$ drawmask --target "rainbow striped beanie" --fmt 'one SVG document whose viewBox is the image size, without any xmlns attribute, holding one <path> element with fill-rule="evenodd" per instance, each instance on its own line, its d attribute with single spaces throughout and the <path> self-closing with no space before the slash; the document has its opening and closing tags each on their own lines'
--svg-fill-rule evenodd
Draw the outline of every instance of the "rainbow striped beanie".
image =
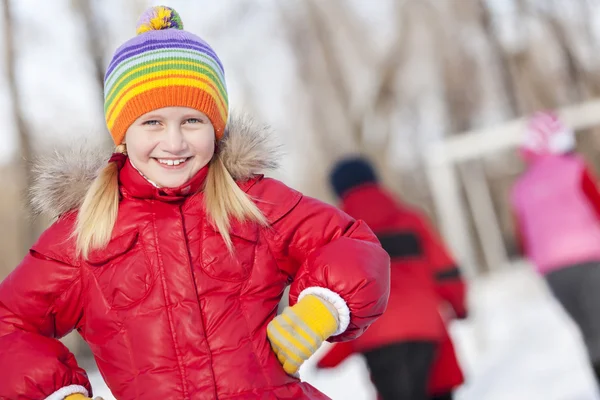
<svg viewBox="0 0 600 400">
<path fill-rule="evenodd" d="M 139 116 L 156 109 L 172 106 L 178 106 L 194 108 L 206 114 L 213 124 L 217 140 L 221 138 L 224 132 L 228 117 L 228 98 L 223 67 L 214 50 L 203 40 L 197 36 L 183 30 L 183 25 L 176 10 L 163 6 L 149 8 L 140 18 L 137 25 L 137 36 L 129 40 L 117 49 L 109 65 L 104 79 L 105 115 L 107 125 L 116 145 L 121 144 L 128 128 Z"/>
</svg>

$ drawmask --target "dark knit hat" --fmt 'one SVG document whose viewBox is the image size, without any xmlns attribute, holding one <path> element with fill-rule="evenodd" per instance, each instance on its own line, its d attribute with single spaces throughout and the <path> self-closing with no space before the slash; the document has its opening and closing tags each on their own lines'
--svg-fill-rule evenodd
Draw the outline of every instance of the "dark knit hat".
<svg viewBox="0 0 600 400">
<path fill-rule="evenodd" d="M 360 185 L 367 183 L 372 183 L 377 182 L 377 178 L 371 164 L 365 159 L 358 157 L 354 157 L 339 161 L 334 167 L 330 176 L 330 182 L 338 197 L 342 197 L 347 191 Z"/>
</svg>

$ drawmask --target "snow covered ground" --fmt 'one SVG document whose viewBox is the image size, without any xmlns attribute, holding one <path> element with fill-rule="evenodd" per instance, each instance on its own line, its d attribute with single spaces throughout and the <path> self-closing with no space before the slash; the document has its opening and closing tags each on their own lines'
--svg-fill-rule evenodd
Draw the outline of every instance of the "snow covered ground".
<svg viewBox="0 0 600 400">
<path fill-rule="evenodd" d="M 600 400 L 591 372 L 586 363 L 585 352 L 577 330 L 549 294 L 543 281 L 525 266 L 520 264 L 478 279 L 470 287 L 471 320 L 452 323 L 451 329 L 468 381 L 459 391 L 457 400 Z M 360 357 L 352 357 L 334 371 L 319 371 L 314 369 L 314 360 L 310 360 L 302 369 L 302 378 L 315 386 L 334 399 L 348 399 L 359 400 L 374 399 L 374 392 L 369 382 L 364 364 Z M 103 396 L 105 400 L 113 399 L 98 373 L 93 371 L 90 375 L 96 395 Z"/>
</svg>

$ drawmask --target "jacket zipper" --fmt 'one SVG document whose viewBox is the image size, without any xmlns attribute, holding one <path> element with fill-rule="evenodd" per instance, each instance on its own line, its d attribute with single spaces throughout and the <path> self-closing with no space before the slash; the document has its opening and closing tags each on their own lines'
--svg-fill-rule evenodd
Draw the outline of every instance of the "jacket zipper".
<svg viewBox="0 0 600 400">
<path fill-rule="evenodd" d="M 205 325 L 205 317 L 202 305 L 204 301 L 200 299 L 194 271 L 191 256 L 188 240 L 185 230 L 184 214 L 182 209 L 183 205 L 182 203 L 179 207 L 180 219 L 181 217 L 182 234 L 185 242 L 188 266 L 192 279 L 195 291 L 202 323 L 202 331 L 208 351 L 210 370 L 213 382 L 214 394 L 214 399 L 218 400 L 218 397 L 216 385 L 216 377 L 213 369 L 212 352 L 209 345 Z M 204 232 L 204 228 L 205 218 L 203 218 L 200 223 L 201 227 L 200 232 Z"/>
</svg>

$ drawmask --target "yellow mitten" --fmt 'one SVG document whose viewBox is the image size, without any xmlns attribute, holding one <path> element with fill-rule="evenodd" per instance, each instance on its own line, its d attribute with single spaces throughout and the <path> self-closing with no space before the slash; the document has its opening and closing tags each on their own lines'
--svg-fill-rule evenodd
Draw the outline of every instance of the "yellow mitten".
<svg viewBox="0 0 600 400">
<path fill-rule="evenodd" d="M 76 394 L 72 394 L 64 398 L 66 399 L 63 400 L 92 400 L 92 399 L 88 397 L 83 394 L 79 393 L 74 393 Z M 104 400 L 100 397 L 97 397 L 93 399 L 94 400 Z"/>
<path fill-rule="evenodd" d="M 292 307 L 286 307 L 281 315 L 276 316 L 267 326 L 267 335 L 273 349 L 286 372 L 291 375 L 296 373 L 304 362 L 317 351 L 321 344 L 337 330 L 339 323 L 337 310 L 328 302 L 315 295 L 307 295 Z"/>
</svg>

